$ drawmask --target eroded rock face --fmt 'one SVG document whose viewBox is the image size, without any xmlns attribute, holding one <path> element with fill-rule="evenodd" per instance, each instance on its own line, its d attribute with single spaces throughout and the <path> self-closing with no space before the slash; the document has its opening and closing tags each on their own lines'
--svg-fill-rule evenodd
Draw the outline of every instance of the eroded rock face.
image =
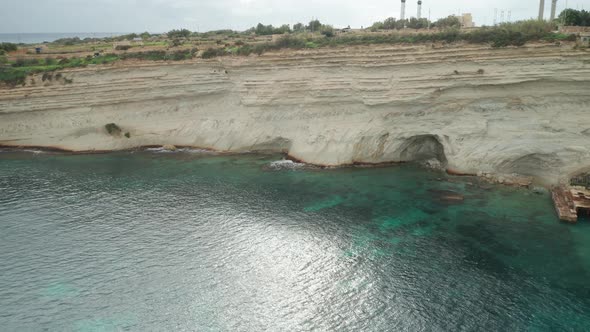
<svg viewBox="0 0 590 332">
<path fill-rule="evenodd" d="M 121 149 L 150 145 L 192 146 L 223 151 L 268 151 L 285 152 L 295 159 L 319 165 L 437 160 L 443 165 L 460 173 L 517 174 L 533 177 L 546 185 L 590 165 L 590 53 L 552 46 L 533 46 L 516 49 L 493 49 L 475 46 L 450 48 L 373 46 L 348 49 L 325 49 L 309 51 L 290 51 L 249 58 L 229 58 L 180 64 L 117 65 L 112 67 L 75 69 L 66 73 L 74 82 L 66 86 L 31 86 L 0 91 L 0 144 L 14 146 L 47 146 L 79 151 Z M 132 133 L 130 138 L 109 136 L 100 128 L 111 121 Z"/>
</svg>

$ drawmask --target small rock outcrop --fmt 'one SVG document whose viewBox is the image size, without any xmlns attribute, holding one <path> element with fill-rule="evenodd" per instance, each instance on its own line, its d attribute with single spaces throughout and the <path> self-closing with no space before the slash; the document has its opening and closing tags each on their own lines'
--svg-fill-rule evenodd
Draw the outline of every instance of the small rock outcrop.
<svg viewBox="0 0 590 332">
<path fill-rule="evenodd" d="M 164 145 L 163 144 L 162 148 L 167 151 L 175 151 L 177 150 L 176 146 L 168 144 Z"/>
</svg>

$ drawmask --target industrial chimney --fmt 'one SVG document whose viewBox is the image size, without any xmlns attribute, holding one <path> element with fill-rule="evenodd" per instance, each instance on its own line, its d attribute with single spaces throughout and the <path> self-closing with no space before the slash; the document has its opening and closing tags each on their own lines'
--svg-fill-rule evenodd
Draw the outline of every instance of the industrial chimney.
<svg viewBox="0 0 590 332">
<path fill-rule="evenodd" d="M 420 0 L 416 3 L 418 3 L 417 12 L 417 18 L 418 20 L 421 19 L 422 5 L 422 1 Z M 553 0 L 555 1 L 557 0 Z"/>
<path fill-rule="evenodd" d="M 553 21 L 555 18 L 556 12 L 556 8 L 557 0 L 552 0 L 551 12 L 550 21 Z"/>
<path fill-rule="evenodd" d="M 539 15 L 538 19 L 541 21 L 544 20 L 544 12 L 545 2 L 544 0 L 540 0 Z"/>
<path fill-rule="evenodd" d="M 405 12 L 406 0 L 401 0 L 401 8 L 400 19 L 403 20 L 405 19 Z"/>
</svg>

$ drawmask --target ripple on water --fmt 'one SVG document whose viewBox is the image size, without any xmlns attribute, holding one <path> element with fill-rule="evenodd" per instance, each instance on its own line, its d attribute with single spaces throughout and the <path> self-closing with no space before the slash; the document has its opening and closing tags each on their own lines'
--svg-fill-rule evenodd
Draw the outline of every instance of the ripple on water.
<svg viewBox="0 0 590 332">
<path fill-rule="evenodd" d="M 573 227 L 556 222 L 548 194 L 527 195 L 525 191 L 448 179 L 447 175 L 405 166 L 391 168 L 316 170 L 296 166 L 297 171 L 267 171 L 278 156 L 220 156 L 182 151 L 178 153 L 145 153 L 80 156 L 1 153 L 0 170 L 0 326 L 6 331 L 37 330 L 117 331 L 186 330 L 213 331 L 314 330 L 363 331 L 404 330 L 467 330 L 500 331 L 525 330 L 590 330 L 590 289 L 587 285 L 590 268 L 590 231 L 583 224 Z M 462 202 L 450 204 L 439 197 L 452 193 L 463 196 Z"/>
</svg>

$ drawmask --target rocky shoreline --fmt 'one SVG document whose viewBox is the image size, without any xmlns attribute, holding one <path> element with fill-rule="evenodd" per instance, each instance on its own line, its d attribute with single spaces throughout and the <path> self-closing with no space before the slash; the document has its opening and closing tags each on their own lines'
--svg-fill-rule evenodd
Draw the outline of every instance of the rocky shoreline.
<svg viewBox="0 0 590 332">
<path fill-rule="evenodd" d="M 55 82 L 36 83 L 13 89 L 0 89 L 0 146 L 42 147 L 78 153 L 98 153 L 168 145 L 197 148 L 225 153 L 263 152 L 283 153 L 293 160 L 324 167 L 429 161 L 455 175 L 477 175 L 497 183 L 549 187 L 565 181 L 590 165 L 590 123 L 587 113 L 590 102 L 590 53 L 565 46 L 542 44 L 516 48 L 497 49 L 481 46 L 370 46 L 269 53 L 259 57 L 188 61 L 180 64 L 139 63 L 71 69 L 64 73 L 74 81 L 66 86 Z"/>
</svg>

